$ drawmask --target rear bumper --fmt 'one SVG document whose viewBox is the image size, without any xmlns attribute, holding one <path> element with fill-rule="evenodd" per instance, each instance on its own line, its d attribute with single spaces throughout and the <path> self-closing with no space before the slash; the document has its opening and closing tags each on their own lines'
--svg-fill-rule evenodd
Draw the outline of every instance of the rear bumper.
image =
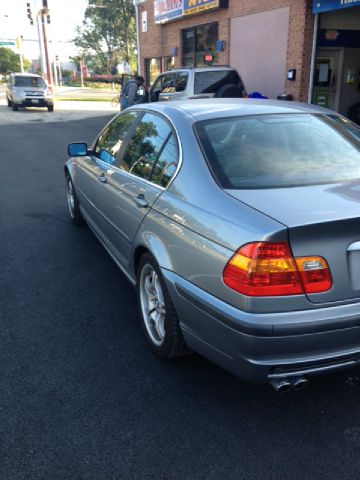
<svg viewBox="0 0 360 480">
<path fill-rule="evenodd" d="M 172 272 L 163 270 L 169 292 L 177 310 L 185 340 L 191 348 L 240 377 L 249 381 L 262 383 L 273 379 L 301 375 L 316 375 L 354 366 L 360 364 L 360 303 L 294 312 L 263 314 L 252 314 L 235 308 L 202 290 Z"/>
</svg>

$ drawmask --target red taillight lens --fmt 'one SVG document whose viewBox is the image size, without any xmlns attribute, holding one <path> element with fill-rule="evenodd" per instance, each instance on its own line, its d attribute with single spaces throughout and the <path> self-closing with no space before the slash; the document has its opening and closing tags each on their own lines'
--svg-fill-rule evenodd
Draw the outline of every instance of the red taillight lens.
<svg viewBox="0 0 360 480">
<path fill-rule="evenodd" d="M 321 257 L 298 257 L 296 260 L 297 267 L 303 284 L 305 293 L 318 293 L 328 291 L 332 286 L 332 277 L 327 263 L 325 259 Z"/>
<path fill-rule="evenodd" d="M 225 267 L 223 274 L 224 283 L 229 287 L 248 296 L 275 296 L 294 295 L 324 291 L 330 289 L 332 283 L 330 273 L 326 261 L 319 257 L 304 257 L 295 260 L 292 255 L 289 246 L 286 242 L 275 243 L 271 242 L 253 242 L 245 245 L 238 250 Z"/>
</svg>

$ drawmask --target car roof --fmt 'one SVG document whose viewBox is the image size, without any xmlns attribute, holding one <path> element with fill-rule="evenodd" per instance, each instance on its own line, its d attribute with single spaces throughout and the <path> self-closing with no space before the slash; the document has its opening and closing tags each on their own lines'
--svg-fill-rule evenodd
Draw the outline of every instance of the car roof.
<svg viewBox="0 0 360 480">
<path fill-rule="evenodd" d="M 175 73 L 181 71 L 204 72 L 202 71 L 221 71 L 225 70 L 234 71 L 236 70 L 232 67 L 228 65 L 217 65 L 215 66 L 191 67 L 186 67 L 186 66 L 174 68 L 173 69 L 162 72 L 161 75 L 172 73 Z"/>
<path fill-rule="evenodd" d="M 207 99 L 161 102 L 140 105 L 134 108 L 149 108 L 159 112 L 170 116 L 176 110 L 182 112 L 195 121 L 207 120 L 219 118 L 271 114 L 320 113 L 327 114 L 332 113 L 336 114 L 335 112 L 313 105 L 298 102 L 274 100 L 230 98 L 226 99 L 216 99 L 211 98 Z"/>
<path fill-rule="evenodd" d="M 17 73 L 13 73 L 9 74 L 12 76 L 21 77 L 32 77 L 43 78 L 40 75 L 31 73 L 22 73 L 18 72 L 20 73 L 15 72 Z"/>
</svg>

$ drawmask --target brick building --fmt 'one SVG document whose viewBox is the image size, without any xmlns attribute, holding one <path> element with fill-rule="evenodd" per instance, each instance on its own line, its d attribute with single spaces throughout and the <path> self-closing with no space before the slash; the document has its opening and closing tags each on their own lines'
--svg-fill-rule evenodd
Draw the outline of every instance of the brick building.
<svg viewBox="0 0 360 480">
<path fill-rule="evenodd" d="M 350 106 L 360 101 L 360 0 L 142 0 L 138 1 L 141 71 L 149 84 L 162 71 L 181 66 L 200 66 L 208 64 L 229 64 L 237 68 L 244 80 L 248 92 L 259 91 L 273 99 L 282 92 L 291 93 L 296 100 L 308 101 L 327 106 L 347 114 Z"/>
</svg>

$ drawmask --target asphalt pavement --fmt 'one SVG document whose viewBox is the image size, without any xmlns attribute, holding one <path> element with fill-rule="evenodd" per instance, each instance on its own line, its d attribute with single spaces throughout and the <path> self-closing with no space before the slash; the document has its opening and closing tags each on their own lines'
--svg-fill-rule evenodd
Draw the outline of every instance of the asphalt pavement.
<svg viewBox="0 0 360 480">
<path fill-rule="evenodd" d="M 89 142 L 112 115 L 89 111 L 66 113 L 66 119 L 42 111 L 35 115 L 28 111 L 12 112 L 0 105 L 0 476 L 1 480 L 206 480 L 358 479 L 360 472 L 359 452 L 360 448 L 360 372 L 354 370 L 314 379 L 306 391 L 279 396 L 268 387 L 245 383 L 197 355 L 171 361 L 157 359 L 149 351 L 142 336 L 133 289 L 88 228 L 72 226 L 68 218 L 63 170 L 67 143 L 76 140 Z"/>
</svg>

